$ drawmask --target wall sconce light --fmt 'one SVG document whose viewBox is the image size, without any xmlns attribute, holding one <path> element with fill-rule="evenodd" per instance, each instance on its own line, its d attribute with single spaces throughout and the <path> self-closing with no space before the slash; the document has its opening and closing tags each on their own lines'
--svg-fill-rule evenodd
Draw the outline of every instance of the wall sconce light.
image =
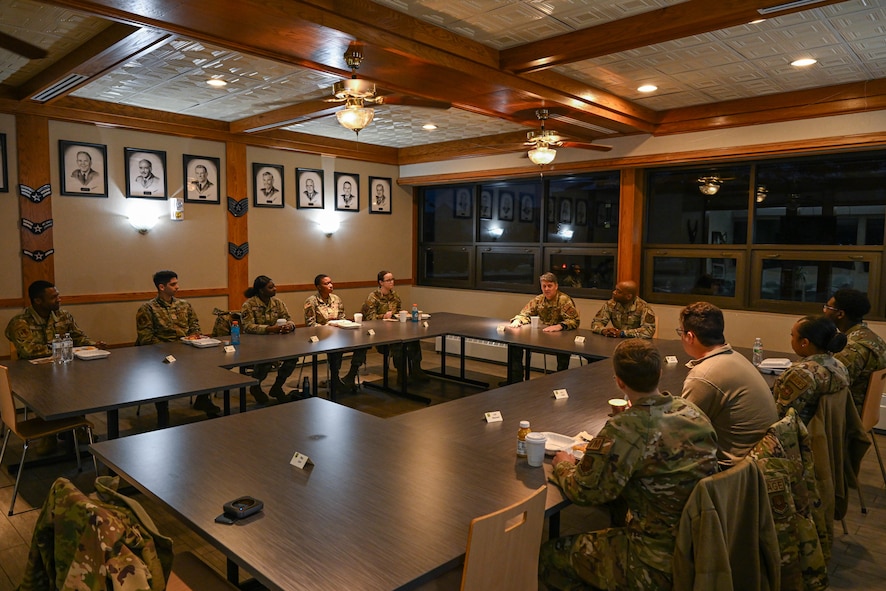
<svg viewBox="0 0 886 591">
<path fill-rule="evenodd" d="M 143 235 L 148 233 L 152 229 L 153 229 L 157 222 L 157 216 L 147 212 L 138 212 L 129 215 L 127 219 L 129 223 L 138 233 Z"/>
<path fill-rule="evenodd" d="M 503 235 L 503 228 L 499 227 L 493 227 L 488 230 L 489 235 L 491 236 L 493 240 L 497 240 L 499 238 Z"/>
<path fill-rule="evenodd" d="M 331 237 L 334 233 L 338 231 L 340 227 L 340 222 L 334 213 L 324 211 L 322 216 L 318 223 L 320 229 L 327 237 Z"/>
</svg>

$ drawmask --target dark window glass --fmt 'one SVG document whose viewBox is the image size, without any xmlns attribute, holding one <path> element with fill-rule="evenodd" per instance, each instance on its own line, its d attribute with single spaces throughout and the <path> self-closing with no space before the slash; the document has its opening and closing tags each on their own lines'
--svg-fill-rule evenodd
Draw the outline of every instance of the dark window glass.
<svg viewBox="0 0 886 591">
<path fill-rule="evenodd" d="M 735 297 L 737 260 L 732 258 L 690 258 L 657 256 L 653 259 L 652 284 L 652 292 L 656 294 L 691 294 L 701 296 L 712 296 Z"/>
<path fill-rule="evenodd" d="M 479 192 L 478 216 L 479 220 L 479 242 L 517 243 L 538 242 L 540 233 L 541 195 L 541 184 L 537 182 L 510 182 L 481 185 Z"/>
<path fill-rule="evenodd" d="M 761 163 L 757 166 L 754 214 L 754 243 L 759 244 L 856 245 L 884 245 L 884 213 L 886 209 L 886 153 L 875 152 L 868 154 L 836 155 Z"/>
<path fill-rule="evenodd" d="M 421 232 L 423 242 L 453 243 L 472 242 L 473 238 L 473 203 L 474 197 L 473 186 L 448 186 L 423 189 L 422 201 Z"/>
<path fill-rule="evenodd" d="M 651 172 L 648 177 L 646 227 L 646 242 L 652 244 L 746 244 L 751 166 L 745 165 L 728 167 L 711 167 L 676 170 L 660 170 Z"/>
<path fill-rule="evenodd" d="M 614 255 L 567 253 L 550 254 L 549 261 L 549 270 L 557 275 L 559 285 L 564 288 L 575 288 L 598 289 L 610 291 L 615 287 L 615 269 L 616 261 Z"/>
<path fill-rule="evenodd" d="M 770 300 L 823 303 L 838 289 L 846 287 L 865 292 L 869 292 L 870 270 L 870 263 L 866 261 L 853 261 L 783 260 L 779 257 L 775 256 L 762 261 L 762 269 L 759 298 Z"/>
<path fill-rule="evenodd" d="M 428 248 L 423 251 L 424 274 L 427 279 L 433 281 L 466 281 L 470 280 L 471 264 L 471 248 L 458 249 Z"/>
<path fill-rule="evenodd" d="M 551 180 L 549 194 L 545 206 L 545 242 L 592 243 L 616 243 L 618 234 L 618 218 L 620 183 L 620 177 L 618 172 L 599 173 Z"/>
<path fill-rule="evenodd" d="M 526 286 L 533 286 L 538 280 L 538 274 L 536 270 L 536 252 L 480 252 L 480 282 L 485 283 L 505 283 Z"/>
</svg>

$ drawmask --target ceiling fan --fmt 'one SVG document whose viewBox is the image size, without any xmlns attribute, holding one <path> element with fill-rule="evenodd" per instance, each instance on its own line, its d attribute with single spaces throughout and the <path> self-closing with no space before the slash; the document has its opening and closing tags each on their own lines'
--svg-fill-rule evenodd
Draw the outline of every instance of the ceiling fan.
<svg viewBox="0 0 886 591">
<path fill-rule="evenodd" d="M 451 104 L 447 102 L 424 99 L 416 97 L 380 94 L 375 84 L 367 80 L 357 78 L 357 71 L 364 59 L 363 48 L 362 44 L 352 41 L 344 55 L 345 62 L 352 72 L 351 78 L 336 82 L 332 88 L 333 98 L 326 99 L 327 102 L 342 102 L 346 105 L 336 113 L 337 120 L 344 127 L 357 133 L 370 124 L 374 117 L 374 109 L 365 105 L 402 105 L 444 109 L 450 108 Z"/>
<path fill-rule="evenodd" d="M 0 48 L 4 49 L 8 51 L 29 59 L 40 59 L 44 58 L 48 55 L 48 51 L 0 31 Z"/>
<path fill-rule="evenodd" d="M 554 160 L 557 151 L 551 147 L 561 147 L 587 149 L 602 151 L 609 151 L 613 147 L 591 143 L 569 140 L 555 131 L 546 129 L 545 122 L 550 116 L 549 111 L 543 108 L 536 110 L 536 117 L 541 123 L 541 128 L 539 132 L 531 131 L 527 133 L 527 141 L 523 144 L 529 148 L 528 157 L 534 164 L 543 165 L 548 164 Z"/>
</svg>

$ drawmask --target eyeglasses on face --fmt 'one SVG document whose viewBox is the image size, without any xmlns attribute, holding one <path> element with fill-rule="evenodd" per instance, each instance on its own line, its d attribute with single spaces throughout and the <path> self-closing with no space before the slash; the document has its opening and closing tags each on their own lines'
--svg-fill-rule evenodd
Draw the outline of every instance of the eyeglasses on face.
<svg viewBox="0 0 886 591">
<path fill-rule="evenodd" d="M 686 333 L 687 331 L 681 328 L 676 328 L 675 331 L 678 336 L 683 337 Z"/>
<path fill-rule="evenodd" d="M 829 310 L 836 312 L 836 311 L 840 311 L 840 309 L 836 307 L 825 304 L 824 304 L 822 308 L 823 312 L 825 312 Z"/>
<path fill-rule="evenodd" d="M 392 278 L 388 278 L 381 280 L 384 282 L 393 282 L 396 280 L 393 277 Z"/>
</svg>

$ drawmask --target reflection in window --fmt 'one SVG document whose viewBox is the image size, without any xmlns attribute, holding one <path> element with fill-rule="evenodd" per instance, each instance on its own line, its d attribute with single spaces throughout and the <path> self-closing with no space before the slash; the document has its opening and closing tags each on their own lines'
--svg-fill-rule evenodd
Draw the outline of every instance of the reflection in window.
<svg viewBox="0 0 886 591">
<path fill-rule="evenodd" d="M 429 187 L 423 191 L 421 232 L 423 242 L 455 243 L 460 242 L 471 242 L 473 238 L 473 188 L 469 186 Z"/>
<path fill-rule="evenodd" d="M 481 282 L 506 283 L 528 285 L 534 285 L 538 280 L 535 268 L 535 252 L 525 253 L 491 252 L 482 252 L 480 262 Z"/>
<path fill-rule="evenodd" d="M 466 281 L 470 279 L 470 254 L 468 249 L 461 250 L 441 249 L 425 249 L 424 254 L 424 276 L 430 280 L 457 280 Z"/>
<path fill-rule="evenodd" d="M 868 292 L 870 263 L 865 261 L 842 261 L 782 260 L 778 258 L 762 260 L 762 273 L 759 297 L 763 299 L 802 302 L 825 302 L 839 288 L 850 288 Z"/>
<path fill-rule="evenodd" d="M 618 234 L 618 220 L 620 177 L 619 172 L 604 172 L 551 180 L 549 194 L 545 207 L 545 242 L 594 243 L 616 243 Z"/>
<path fill-rule="evenodd" d="M 612 290 L 615 284 L 615 257 L 611 255 L 563 254 L 552 254 L 549 259 L 550 269 L 558 278 L 558 282 L 561 287 L 567 288 L 571 287 L 595 289 Z"/>
<path fill-rule="evenodd" d="M 481 185 L 478 210 L 479 218 L 479 241 L 486 242 L 515 243 L 538 242 L 540 233 L 541 195 L 542 185 L 536 181 L 509 181 L 511 182 Z"/>
<path fill-rule="evenodd" d="M 653 281 L 652 292 L 662 294 L 690 294 L 703 296 L 735 297 L 737 260 L 733 258 L 689 258 L 656 256 L 653 260 Z"/>
</svg>

